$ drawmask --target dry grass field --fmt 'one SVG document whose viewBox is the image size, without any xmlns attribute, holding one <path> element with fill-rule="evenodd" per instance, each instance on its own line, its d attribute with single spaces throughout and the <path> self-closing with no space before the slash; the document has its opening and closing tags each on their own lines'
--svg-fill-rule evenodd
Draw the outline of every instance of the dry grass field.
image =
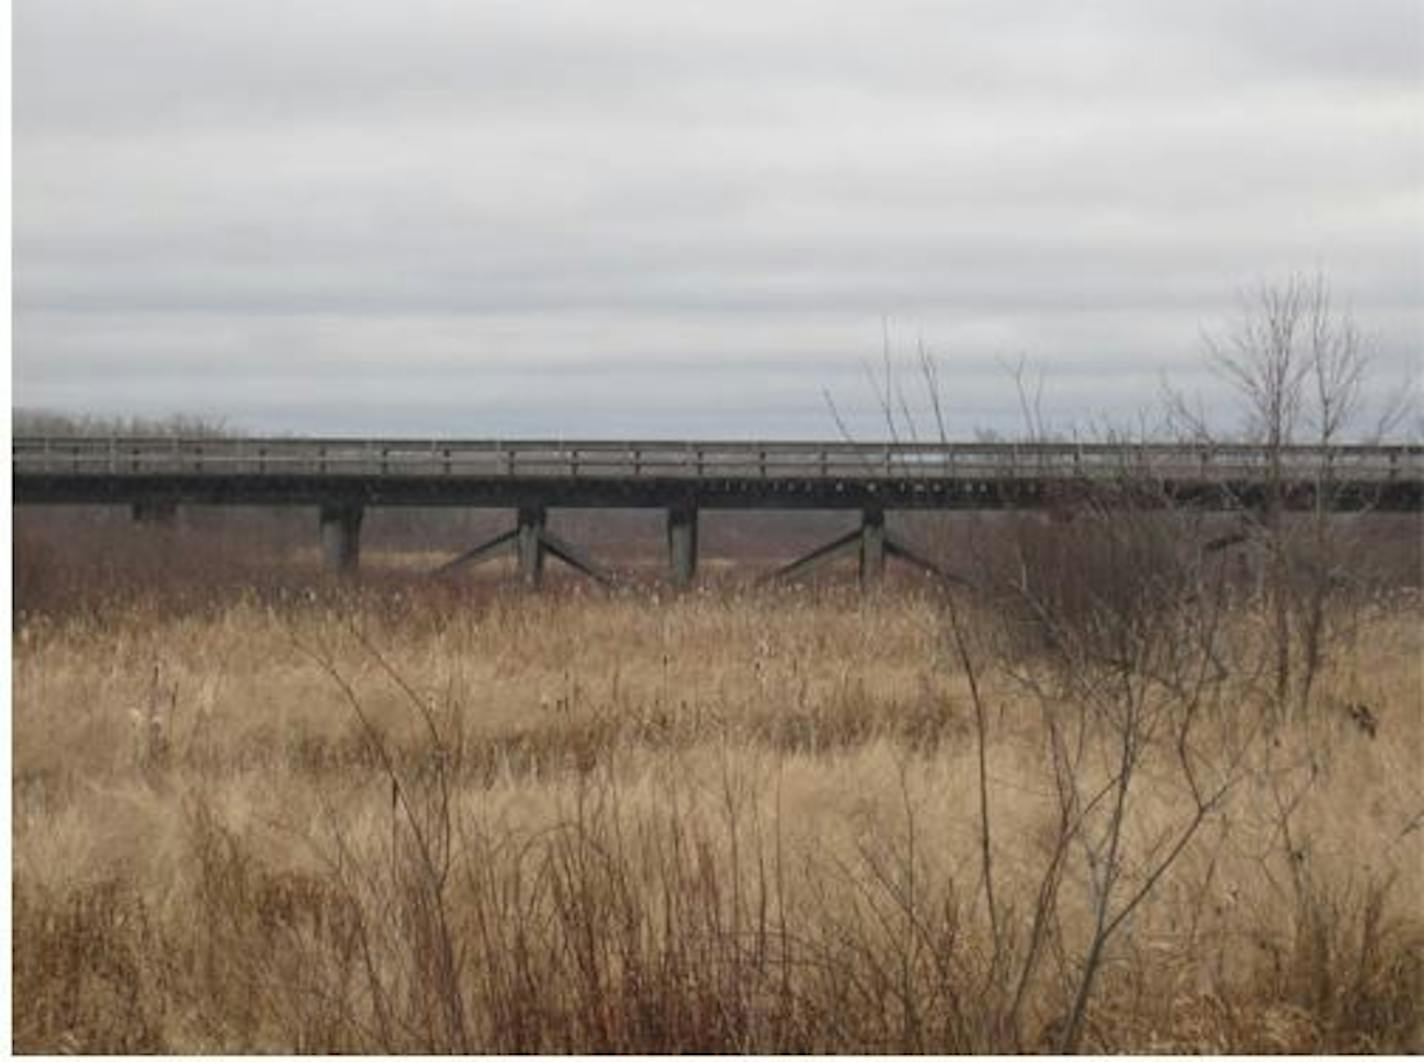
<svg viewBox="0 0 1424 1062">
<path fill-rule="evenodd" d="M 1190 699 L 1157 668 L 1142 682 L 1067 683 L 1012 639 L 1011 623 L 987 604 L 909 589 L 862 596 L 850 586 L 771 592 L 520 593 L 322 586 L 283 596 L 234 593 L 204 608 L 162 608 L 147 600 L 23 617 L 14 636 L 13 1033 L 18 1051 L 193 1052 L 979 1052 L 1074 1048 L 1109 1051 L 1415 1051 L 1424 1049 L 1424 708 L 1419 597 L 1377 595 L 1351 610 L 1301 714 L 1264 728 L 1257 668 L 1269 626 L 1248 601 L 1220 617 L 1209 682 L 1199 655 L 1171 665 L 1199 676 Z"/>
</svg>

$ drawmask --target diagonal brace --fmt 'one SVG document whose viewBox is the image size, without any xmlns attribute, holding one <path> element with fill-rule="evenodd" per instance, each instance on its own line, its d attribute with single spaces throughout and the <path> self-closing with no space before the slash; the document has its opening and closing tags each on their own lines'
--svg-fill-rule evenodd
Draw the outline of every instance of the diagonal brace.
<svg viewBox="0 0 1424 1062">
<path fill-rule="evenodd" d="M 539 534 L 544 547 L 552 554 L 572 567 L 606 587 L 612 587 L 614 582 L 610 575 L 598 567 L 591 558 L 576 547 L 546 529 Z"/>
<path fill-rule="evenodd" d="M 842 555 L 859 551 L 862 537 L 862 529 L 858 527 L 851 531 L 762 577 L 757 583 L 763 584 L 804 574 L 821 566 Z"/>
<path fill-rule="evenodd" d="M 435 569 L 431 574 L 436 575 L 444 574 L 458 567 L 468 564 L 477 564 L 489 559 L 502 549 L 512 544 L 518 535 L 518 528 L 514 528 L 498 535 L 468 550 Z"/>
</svg>

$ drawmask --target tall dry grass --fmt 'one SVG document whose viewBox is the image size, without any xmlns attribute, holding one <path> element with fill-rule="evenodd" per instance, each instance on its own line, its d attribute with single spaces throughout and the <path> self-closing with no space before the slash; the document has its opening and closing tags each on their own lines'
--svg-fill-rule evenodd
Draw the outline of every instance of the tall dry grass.
<svg viewBox="0 0 1424 1062">
<path fill-rule="evenodd" d="M 278 602 L 261 596 L 187 613 L 149 607 L 23 622 L 14 645 L 14 1039 L 22 1051 L 953 1052 L 1026 1050 L 1059 1045 L 1093 936 L 1094 866 L 1088 845 L 1062 842 L 1043 707 L 1010 669 L 992 666 L 998 618 L 961 602 L 980 713 L 941 602 L 927 595 L 853 593 L 487 596 L 475 602 L 310 591 Z M 1230 790 L 1105 947 L 1077 1045 L 1099 1050 L 1416 1050 L 1424 1048 L 1424 789 L 1416 779 L 1422 739 L 1420 603 L 1408 597 L 1367 606 L 1314 692 L 1321 710 L 1258 739 L 1237 713 L 1217 706 L 1192 737 L 1204 761 L 1239 764 Z M 1180 828 L 1188 805 L 1166 747 L 1146 749 L 1123 823 L 1123 881 L 1137 882 Z M 1232 616 L 1234 641 L 1248 655 L 1258 620 L 1245 608 Z M 988 865 L 995 910 L 986 907 L 982 796 L 994 810 Z M 1107 747 L 1082 759 L 1085 785 L 1112 764 Z M 981 721 L 985 786 L 977 783 Z"/>
</svg>

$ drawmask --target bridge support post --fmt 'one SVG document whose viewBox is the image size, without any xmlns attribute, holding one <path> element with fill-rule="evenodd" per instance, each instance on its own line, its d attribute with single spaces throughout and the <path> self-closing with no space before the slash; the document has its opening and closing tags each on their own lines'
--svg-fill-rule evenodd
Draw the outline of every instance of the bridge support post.
<svg viewBox="0 0 1424 1062">
<path fill-rule="evenodd" d="M 526 586 L 537 587 L 541 581 L 544 562 L 546 511 L 542 505 L 520 506 L 518 511 L 517 546 L 520 579 Z"/>
<path fill-rule="evenodd" d="M 360 504 L 350 503 L 331 503 L 320 506 L 319 523 L 323 557 L 326 568 L 331 571 L 346 572 L 354 571 L 358 567 L 360 531 L 364 510 Z"/>
<path fill-rule="evenodd" d="M 683 504 L 668 508 L 667 535 L 672 580 L 675 586 L 686 587 L 692 583 L 696 574 L 698 546 L 698 515 L 696 507 L 690 504 Z"/>
<path fill-rule="evenodd" d="M 132 519 L 139 524 L 153 524 L 161 526 L 170 527 L 176 523 L 177 515 L 177 505 L 176 501 L 147 499 L 133 502 L 131 508 Z"/>
<path fill-rule="evenodd" d="M 598 566 L 594 560 L 579 548 L 549 531 L 546 525 L 546 511 L 542 505 L 528 505 L 519 507 L 516 526 L 466 551 L 437 569 L 433 574 L 443 574 L 464 565 L 480 563 L 512 546 L 517 556 L 520 580 L 533 588 L 541 581 L 545 554 L 550 554 L 604 586 L 613 586 L 613 580 L 610 574 Z"/>
<path fill-rule="evenodd" d="M 879 509 L 864 509 L 862 515 L 860 554 L 860 579 L 863 585 L 879 582 L 883 576 L 885 567 L 886 541 L 884 510 Z"/>
</svg>

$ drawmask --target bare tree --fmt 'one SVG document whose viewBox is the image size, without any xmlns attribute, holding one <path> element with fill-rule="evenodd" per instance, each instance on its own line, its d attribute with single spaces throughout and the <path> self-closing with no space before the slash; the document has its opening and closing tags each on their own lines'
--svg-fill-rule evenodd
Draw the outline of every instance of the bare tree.
<svg viewBox="0 0 1424 1062">
<path fill-rule="evenodd" d="M 1246 521 L 1245 539 L 1259 556 L 1259 592 L 1269 620 L 1271 651 L 1271 700 L 1280 719 L 1306 709 L 1329 642 L 1330 602 L 1344 582 L 1345 529 L 1334 512 L 1341 488 L 1336 449 L 1364 418 L 1364 384 L 1369 366 L 1368 349 L 1350 311 L 1336 307 L 1325 276 L 1294 274 L 1282 282 L 1265 285 L 1244 300 L 1239 319 L 1223 332 L 1206 335 L 1209 363 L 1245 406 L 1244 438 L 1263 447 L 1266 458 L 1261 497 L 1242 500 Z M 1291 491 L 1301 489 L 1299 471 L 1287 467 L 1290 446 L 1304 443 L 1313 446 L 1309 515 L 1301 521 L 1287 518 Z M 1168 414 L 1180 433 L 1199 441 L 1217 438 L 1217 429 L 1179 393 L 1167 390 Z M 1408 402 L 1398 400 L 1384 410 L 1368 436 L 1377 441 L 1402 419 Z"/>
<path fill-rule="evenodd" d="M 970 589 L 946 592 L 947 645 L 968 681 L 978 762 L 978 882 L 993 944 L 979 993 L 994 1014 L 995 1041 L 1023 1045 L 1033 988 L 1056 960 L 1064 996 L 1061 1010 L 1042 1038 L 1062 1053 L 1077 1051 L 1090 1038 L 1091 1012 L 1106 969 L 1137 913 L 1180 869 L 1184 856 L 1224 814 L 1230 795 L 1263 757 L 1271 770 L 1270 726 L 1308 708 L 1335 632 L 1335 604 L 1351 559 L 1336 505 L 1349 483 L 1339 468 L 1340 447 L 1363 419 L 1367 348 L 1350 313 L 1336 309 L 1324 278 L 1297 276 L 1252 295 L 1234 327 L 1207 339 L 1209 362 L 1245 405 L 1245 436 L 1265 454 L 1257 482 L 1237 499 L 1248 523 L 1241 538 L 1264 557 L 1261 585 L 1269 653 L 1241 643 L 1243 613 L 1224 551 L 1206 544 L 1209 516 L 1179 501 L 1140 452 L 1155 430 L 1098 436 L 1122 447 L 1118 475 L 1078 484 L 1065 500 L 1066 518 L 1047 527 L 1035 513 L 995 525 L 992 551 Z M 1029 910 L 1014 918 L 996 840 L 1002 833 L 986 750 L 993 738 L 992 685 L 982 681 L 995 671 L 1029 692 L 1043 720 L 1045 775 L 1052 780 L 1056 829 L 1036 875 Z M 920 345 L 917 367 L 932 422 L 919 434 L 887 353 L 879 378 L 866 371 L 891 438 L 948 437 L 937 362 Z M 1004 365 L 1016 389 L 1027 441 L 1049 439 L 1041 389 L 1021 360 Z M 1169 391 L 1169 425 L 1200 444 L 1218 439 L 1217 424 Z M 1075 891 L 1088 909 L 1087 926 L 1065 938 L 1060 898 Z M 1144 795 L 1167 787 L 1182 795 L 1168 816 L 1146 813 Z M 1240 717 L 1239 705 L 1262 695 L 1273 710 Z M 1406 405 L 1374 426 L 1379 439 Z M 966 615 L 993 626 L 975 637 Z M 1312 444 L 1307 466 L 1298 463 L 1300 443 Z"/>
<path fill-rule="evenodd" d="M 1238 676 L 1219 662 L 1226 650 L 1229 595 L 1222 555 L 1190 547 L 1199 537 L 1201 514 L 1180 506 L 1132 455 L 1139 450 L 1132 437 L 1109 432 L 1104 440 L 1122 444 L 1123 463 L 1116 476 L 1089 484 L 1064 500 L 1072 519 L 1049 526 L 1038 513 L 1020 513 L 992 535 L 1000 563 L 988 559 L 971 588 L 945 592 L 946 649 L 959 663 L 969 686 L 977 764 L 978 889 L 992 946 L 975 990 L 990 1013 L 991 1043 L 1025 1044 L 1031 998 L 1055 959 L 1066 991 L 1061 1013 L 1046 1037 L 1055 1050 L 1069 1053 L 1082 1047 L 1103 970 L 1134 914 L 1173 874 L 1185 853 L 1220 812 L 1241 775 L 1252 732 L 1234 749 L 1222 751 L 1202 721 L 1219 715 Z M 996 798 L 987 755 L 994 738 L 987 676 L 995 671 L 1029 692 L 1040 712 L 1047 740 L 1041 751 L 1054 798 L 1053 838 L 1034 874 L 1029 909 L 1015 919 L 1006 901 L 1007 872 L 997 859 Z M 889 356 L 866 376 L 891 439 L 950 438 L 938 363 L 921 343 L 911 370 L 917 373 L 929 419 L 918 431 Z M 1047 442 L 1053 435 L 1044 411 L 1044 377 L 1021 358 L 1001 363 L 1017 394 L 1023 442 Z M 1177 815 L 1148 829 L 1139 808 L 1142 792 L 1160 783 L 1183 794 Z M 1065 892 L 1079 894 L 1090 914 L 1082 935 L 1064 940 L 1061 906 Z M 991 628 L 975 632 L 970 618 Z"/>
</svg>

